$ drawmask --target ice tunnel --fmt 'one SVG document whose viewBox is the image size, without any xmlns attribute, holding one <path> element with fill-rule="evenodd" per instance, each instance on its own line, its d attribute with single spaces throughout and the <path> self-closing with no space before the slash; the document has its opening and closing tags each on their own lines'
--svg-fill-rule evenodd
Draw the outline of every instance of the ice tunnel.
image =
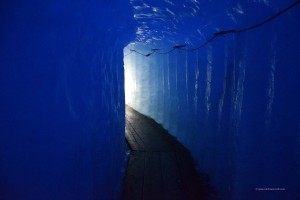
<svg viewBox="0 0 300 200">
<path fill-rule="evenodd" d="M 0 1 L 1 29 L 0 40 L 0 200 L 98 200 L 119 199 L 126 163 L 126 147 L 124 138 L 125 124 L 125 103 L 161 124 L 167 131 L 190 150 L 198 169 L 207 173 L 218 194 L 218 199 L 231 200 L 279 200 L 283 199 L 300 200 L 300 80 L 300 38 L 300 0 L 235 0 L 231 1 L 187 0 L 122 0 L 84 1 L 54 0 Z"/>
</svg>

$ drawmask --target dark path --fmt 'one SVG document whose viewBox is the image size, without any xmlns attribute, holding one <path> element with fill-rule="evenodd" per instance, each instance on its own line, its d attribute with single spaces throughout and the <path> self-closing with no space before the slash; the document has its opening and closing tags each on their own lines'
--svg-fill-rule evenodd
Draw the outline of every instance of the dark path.
<svg viewBox="0 0 300 200">
<path fill-rule="evenodd" d="M 188 150 L 175 139 L 171 136 L 159 125 L 153 120 L 141 114 L 128 106 L 126 109 L 126 138 L 131 150 L 127 172 L 125 178 L 122 199 L 127 200 L 184 200 L 207 199 L 212 190 L 208 183 L 207 177 L 196 172 L 195 166 Z"/>
</svg>

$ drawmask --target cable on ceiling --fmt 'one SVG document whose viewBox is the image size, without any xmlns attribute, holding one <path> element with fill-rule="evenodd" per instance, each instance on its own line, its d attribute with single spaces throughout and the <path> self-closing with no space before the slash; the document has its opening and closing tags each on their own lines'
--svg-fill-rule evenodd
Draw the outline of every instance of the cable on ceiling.
<svg viewBox="0 0 300 200">
<path fill-rule="evenodd" d="M 140 52 L 136 50 L 130 49 L 131 52 L 124 56 L 128 56 L 132 53 L 136 53 L 146 57 L 148 57 L 155 53 L 158 54 L 165 55 L 170 53 L 178 49 L 179 50 L 185 51 L 189 52 L 198 50 L 210 43 L 218 37 L 230 34 L 237 34 L 249 31 L 257 28 L 268 23 L 278 17 L 300 4 L 300 0 L 297 0 L 289 6 L 278 12 L 269 18 L 254 25 L 241 29 L 233 29 L 222 31 L 215 32 L 212 37 L 205 42 L 199 46 L 194 48 L 189 49 L 183 48 L 187 46 L 185 45 L 178 45 L 174 46 L 169 50 L 165 52 L 160 52 L 158 48 L 152 49 L 151 49 L 150 53 L 146 54 Z"/>
</svg>

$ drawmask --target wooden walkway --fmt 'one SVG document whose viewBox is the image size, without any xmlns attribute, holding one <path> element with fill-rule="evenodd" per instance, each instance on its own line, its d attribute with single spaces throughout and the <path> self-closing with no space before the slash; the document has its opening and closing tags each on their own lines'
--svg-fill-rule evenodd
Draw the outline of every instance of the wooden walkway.
<svg viewBox="0 0 300 200">
<path fill-rule="evenodd" d="M 129 145 L 131 152 L 126 173 L 122 195 L 122 200 L 197 200 L 207 199 L 212 194 L 212 190 L 208 183 L 208 178 L 203 174 L 197 173 L 195 167 L 194 163 L 188 150 L 169 134 L 158 124 L 153 120 L 139 113 L 133 109 L 127 106 L 126 111 L 126 139 Z"/>
</svg>

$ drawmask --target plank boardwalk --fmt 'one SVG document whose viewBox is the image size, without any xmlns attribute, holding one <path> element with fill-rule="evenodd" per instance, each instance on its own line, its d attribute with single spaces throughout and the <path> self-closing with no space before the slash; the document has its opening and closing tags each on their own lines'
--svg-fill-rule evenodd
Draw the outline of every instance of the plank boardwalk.
<svg viewBox="0 0 300 200">
<path fill-rule="evenodd" d="M 166 132 L 162 127 L 153 120 L 139 113 L 130 107 L 126 106 L 126 132 L 125 136 L 131 150 L 127 171 L 125 177 L 123 190 L 121 199 L 126 200 L 204 200 L 212 197 L 213 190 L 209 185 L 207 176 L 201 173 L 197 173 L 194 163 L 188 150 L 173 137 Z"/>
</svg>

